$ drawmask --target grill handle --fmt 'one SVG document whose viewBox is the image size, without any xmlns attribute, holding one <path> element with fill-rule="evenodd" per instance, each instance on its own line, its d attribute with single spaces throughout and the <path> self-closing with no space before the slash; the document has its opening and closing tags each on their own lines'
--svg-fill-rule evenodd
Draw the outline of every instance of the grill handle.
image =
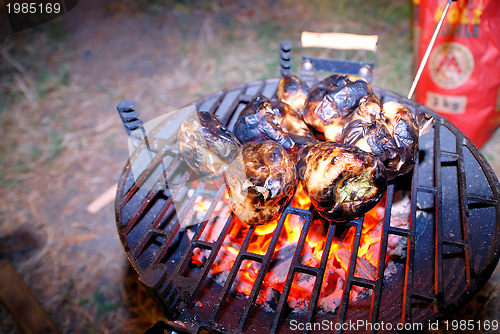
<svg viewBox="0 0 500 334">
<path fill-rule="evenodd" d="M 289 41 L 284 41 L 280 42 L 280 72 L 281 76 L 291 73 L 291 51 L 292 43 Z"/>
<path fill-rule="evenodd" d="M 133 101 L 124 99 L 119 102 L 117 106 L 117 110 L 120 116 L 129 137 L 133 131 L 141 127 L 143 123 L 139 118 L 139 112 L 135 110 L 135 102 Z"/>
</svg>

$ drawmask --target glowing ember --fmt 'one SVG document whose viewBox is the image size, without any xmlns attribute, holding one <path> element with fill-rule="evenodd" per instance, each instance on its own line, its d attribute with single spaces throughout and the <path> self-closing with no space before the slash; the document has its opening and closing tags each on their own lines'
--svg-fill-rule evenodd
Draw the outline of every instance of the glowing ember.
<svg viewBox="0 0 500 334">
<path fill-rule="evenodd" d="M 278 220 L 254 227 L 247 251 L 259 255 L 266 255 L 269 250 L 273 252 L 272 263 L 265 277 L 257 302 L 272 312 L 270 305 L 273 299 L 281 295 L 304 223 L 304 218 L 290 214 L 285 218 L 284 226 L 274 250 L 269 247 L 278 225 Z M 342 297 L 356 232 L 356 227 L 337 226 L 329 254 L 318 306 L 325 311 L 335 312 Z M 375 281 L 379 264 L 383 220 L 385 208 L 380 204 L 365 215 L 360 243 L 357 256 L 355 276 Z M 231 230 L 225 239 L 211 270 L 210 276 L 221 284 L 225 282 L 250 228 L 233 216 L 234 221 Z M 319 267 L 324 251 L 330 222 L 315 217 L 309 228 L 299 261 L 306 266 Z M 316 277 L 296 272 L 294 277 L 287 304 L 297 312 L 306 311 Z M 238 293 L 244 296 L 249 296 L 262 264 L 245 259 L 240 266 L 233 288 Z M 406 246 L 406 239 L 390 234 L 386 259 L 386 276 L 394 273 L 393 259 L 400 256 Z M 201 238 L 207 241 L 215 241 L 219 235 L 229 214 L 228 196 L 227 191 L 219 208 L 219 218 L 213 224 L 216 228 L 208 226 L 211 234 Z M 293 207 L 308 210 L 311 203 L 300 184 L 291 203 Z M 204 250 L 193 251 L 192 264 L 202 267 L 207 257 Z M 195 207 L 196 211 L 207 211 L 211 205 L 198 200 Z M 353 287 L 350 298 L 356 298 L 364 293 L 365 289 L 360 287 Z M 408 221 L 407 217 L 398 221 L 400 228 L 408 228 Z M 397 210 L 399 204 L 395 203 L 392 208 L 393 211 Z M 380 203 L 386 203 L 383 199 Z"/>
</svg>

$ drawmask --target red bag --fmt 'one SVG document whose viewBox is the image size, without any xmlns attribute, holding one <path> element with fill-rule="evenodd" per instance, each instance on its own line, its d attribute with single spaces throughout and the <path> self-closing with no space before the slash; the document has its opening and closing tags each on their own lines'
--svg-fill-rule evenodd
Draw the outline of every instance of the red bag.
<svg viewBox="0 0 500 334">
<path fill-rule="evenodd" d="M 500 124 L 500 5 L 497 0 L 460 0 L 456 2 L 452 2 L 418 84 L 416 95 L 416 100 L 446 117 L 480 148 L 488 139 Z M 446 0 L 414 0 L 415 17 L 414 26 L 421 31 L 418 60 L 419 64 L 430 42 L 433 33 L 447 2 Z"/>
</svg>

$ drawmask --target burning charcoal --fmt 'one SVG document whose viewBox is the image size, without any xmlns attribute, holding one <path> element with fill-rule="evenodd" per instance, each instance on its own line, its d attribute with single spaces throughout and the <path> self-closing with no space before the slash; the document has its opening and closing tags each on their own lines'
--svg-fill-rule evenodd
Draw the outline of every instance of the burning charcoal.
<svg viewBox="0 0 500 334">
<path fill-rule="evenodd" d="M 324 133 L 327 140 L 339 141 L 342 130 L 346 122 L 347 117 L 363 102 L 371 102 L 379 104 L 378 99 L 374 93 L 369 83 L 362 79 L 344 75 L 333 75 L 318 83 L 311 91 L 305 104 L 303 116 L 305 122 L 319 131 Z"/>
<path fill-rule="evenodd" d="M 321 298 L 318 304 L 318 306 L 322 309 L 327 312 L 335 313 L 335 312 L 340 305 L 343 293 L 343 290 L 337 290 L 335 291 L 329 295 Z"/>
<path fill-rule="evenodd" d="M 336 259 L 340 264 L 344 272 L 344 273 L 348 271 L 349 268 L 348 268 L 350 261 L 351 253 L 350 255 L 350 250 L 348 250 L 344 248 L 340 248 L 334 253 Z"/>
<path fill-rule="evenodd" d="M 239 140 L 244 143 L 253 142 L 262 142 L 266 140 L 272 140 L 277 142 L 293 155 L 295 155 L 301 147 L 316 140 L 311 131 L 302 120 L 298 113 L 291 108 L 288 104 L 277 101 L 272 101 L 263 96 L 258 96 L 245 107 L 242 111 L 239 119 L 235 125 L 234 129 L 234 133 Z"/>
<path fill-rule="evenodd" d="M 418 152 L 419 126 L 414 116 L 410 110 L 402 104 L 395 102 L 386 102 L 383 106 L 383 111 L 387 126 L 399 150 L 400 156 L 400 160 L 398 164 L 391 173 L 396 176 L 406 174 L 413 168 Z"/>
<path fill-rule="evenodd" d="M 192 169 L 201 176 L 210 179 L 214 179 L 221 176 L 229 163 L 233 161 L 239 153 L 241 145 L 236 137 L 229 131 L 217 120 L 215 116 L 207 112 L 198 112 L 197 115 L 190 116 L 182 123 L 177 136 L 179 148 L 183 158 L 189 166 Z"/>
<path fill-rule="evenodd" d="M 283 210 L 287 202 L 292 198 L 298 181 L 294 161 L 284 148 L 276 142 L 268 140 L 257 144 L 248 143 L 243 146 L 242 155 L 228 166 L 225 175 L 228 187 L 230 207 L 239 220 L 249 225 L 257 225 L 267 223 L 278 216 Z"/>
<path fill-rule="evenodd" d="M 297 111 L 301 111 L 304 107 L 305 102 L 309 93 L 309 88 L 306 83 L 301 80 L 296 76 L 292 74 L 285 74 L 280 80 L 278 85 L 277 92 L 277 96 L 280 101 L 286 103 L 291 106 Z"/>
<path fill-rule="evenodd" d="M 368 260 L 363 257 L 357 257 L 356 265 L 355 276 L 358 277 L 371 280 L 375 280 L 376 276 L 377 270 Z"/>
<path fill-rule="evenodd" d="M 303 186 L 317 211 L 326 219 L 338 223 L 344 223 L 362 215 L 374 207 L 380 200 L 384 194 L 387 186 L 386 168 L 373 154 L 363 151 L 356 146 L 329 141 L 306 146 L 298 154 L 297 170 Z"/>
</svg>

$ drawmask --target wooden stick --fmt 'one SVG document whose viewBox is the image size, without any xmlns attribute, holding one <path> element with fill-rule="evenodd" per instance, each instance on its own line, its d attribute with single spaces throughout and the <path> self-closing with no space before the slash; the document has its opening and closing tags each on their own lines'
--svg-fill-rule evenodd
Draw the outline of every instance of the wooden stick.
<svg viewBox="0 0 500 334">
<path fill-rule="evenodd" d="M 366 50 L 375 52 L 377 48 L 378 35 L 362 35 L 342 33 L 317 33 L 307 32 L 303 31 L 301 36 L 302 48 L 308 48 L 313 47 L 346 50 Z"/>
<path fill-rule="evenodd" d="M 95 214 L 108 204 L 113 202 L 115 198 L 118 184 L 115 184 L 112 186 L 107 190 L 91 203 L 87 206 L 87 211 L 93 214 Z"/>
<path fill-rule="evenodd" d="M 47 314 L 44 309 L 20 276 L 9 261 L 0 260 L 0 299 L 7 310 L 11 315 L 14 321 L 24 334 L 61 334 L 60 330 L 53 321 Z"/>
</svg>

